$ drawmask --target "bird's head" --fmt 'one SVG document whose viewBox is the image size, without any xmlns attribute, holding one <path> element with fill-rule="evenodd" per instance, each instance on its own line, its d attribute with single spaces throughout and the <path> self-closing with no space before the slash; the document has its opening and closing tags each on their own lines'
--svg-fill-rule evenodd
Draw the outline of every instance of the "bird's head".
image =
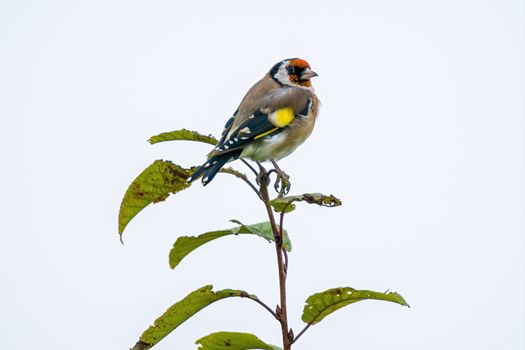
<svg viewBox="0 0 525 350">
<path fill-rule="evenodd" d="M 312 85 L 310 79 L 318 75 L 311 69 L 309 64 L 305 60 L 298 58 L 291 58 L 279 62 L 273 66 L 269 73 L 272 78 L 282 85 L 292 86 L 296 86 L 304 88 L 311 89 Z"/>
</svg>

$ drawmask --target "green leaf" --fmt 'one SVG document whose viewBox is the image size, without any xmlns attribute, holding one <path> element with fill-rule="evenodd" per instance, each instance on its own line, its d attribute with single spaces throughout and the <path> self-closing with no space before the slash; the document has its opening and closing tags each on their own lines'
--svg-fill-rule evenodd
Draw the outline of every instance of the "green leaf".
<svg viewBox="0 0 525 350">
<path fill-rule="evenodd" d="M 371 299 L 387 301 L 397 303 L 404 306 L 409 306 L 402 296 L 394 292 L 383 293 L 366 290 L 358 290 L 348 287 L 341 287 L 327 290 L 323 292 L 312 295 L 307 299 L 303 312 L 302 319 L 305 323 L 314 324 L 318 323 L 328 315 L 341 308 L 350 304 L 364 300 Z"/>
<path fill-rule="evenodd" d="M 151 137 L 148 141 L 151 144 L 168 141 L 180 140 L 195 141 L 202 142 L 214 145 L 219 141 L 212 136 L 206 136 L 199 133 L 195 131 L 190 131 L 185 129 L 178 130 L 169 132 L 165 132 Z"/>
<path fill-rule="evenodd" d="M 163 314 L 159 318 L 155 320 L 154 325 L 150 326 L 141 336 L 139 341 L 133 349 L 148 349 L 156 344 L 184 322 L 190 318 L 202 309 L 211 304 L 219 300 L 230 297 L 244 297 L 248 295 L 245 291 L 227 289 L 214 292 L 212 285 L 208 285 L 194 291 L 178 302 L 173 305 Z"/>
<path fill-rule="evenodd" d="M 310 204 L 317 204 L 321 206 L 330 207 L 340 206 L 342 204 L 341 200 L 332 195 L 327 196 L 320 193 L 306 193 L 302 195 L 290 196 L 281 198 L 277 198 L 273 199 L 270 203 L 276 212 L 283 212 L 287 213 L 293 211 L 295 208 L 294 202 L 304 201 Z"/>
<path fill-rule="evenodd" d="M 251 225 L 245 225 L 237 220 L 229 220 L 232 222 L 241 225 L 238 232 L 234 233 L 249 233 L 254 234 L 265 239 L 269 241 L 274 241 L 273 230 L 270 222 L 264 222 Z M 287 231 L 283 229 L 283 248 L 289 252 L 292 250 L 292 245 L 288 235 Z M 278 224 L 276 228 L 279 228 Z"/>
<path fill-rule="evenodd" d="M 245 225 L 236 220 L 231 220 L 231 221 L 240 225 L 229 229 L 207 232 L 197 236 L 182 236 L 177 239 L 172 248 L 169 255 L 169 262 L 172 269 L 176 267 L 182 260 L 185 257 L 194 250 L 208 242 L 228 235 L 247 234 L 253 234 L 270 241 L 274 241 L 273 233 L 270 222 L 265 222 L 252 225 Z M 287 250 L 291 252 L 291 243 L 286 231 L 284 231 L 283 247 Z"/>
<path fill-rule="evenodd" d="M 131 183 L 126 192 L 120 206 L 118 231 L 121 236 L 128 223 L 144 208 L 151 203 L 155 203 L 166 200 L 170 193 L 174 194 L 189 187 L 191 184 L 187 182 L 187 179 L 195 169 L 186 169 L 169 161 L 157 160 L 148 167 Z"/>
<path fill-rule="evenodd" d="M 223 230 L 219 231 L 214 231 L 205 233 L 198 236 L 182 236 L 177 239 L 172 248 L 169 254 L 169 263 L 171 268 L 174 269 L 182 260 L 186 256 L 194 250 L 208 242 L 224 236 L 234 234 L 231 230 Z"/>
<path fill-rule="evenodd" d="M 203 337 L 196 341 L 199 350 L 242 350 L 253 349 L 276 350 L 280 349 L 279 347 L 267 344 L 254 335 L 249 333 L 233 332 L 216 332 Z"/>
<path fill-rule="evenodd" d="M 273 207 L 274 211 L 279 213 L 283 212 L 288 213 L 293 211 L 296 207 L 296 205 L 292 203 L 294 201 L 289 199 L 293 197 L 284 197 L 282 198 L 276 198 L 270 201 L 269 204 Z"/>
</svg>

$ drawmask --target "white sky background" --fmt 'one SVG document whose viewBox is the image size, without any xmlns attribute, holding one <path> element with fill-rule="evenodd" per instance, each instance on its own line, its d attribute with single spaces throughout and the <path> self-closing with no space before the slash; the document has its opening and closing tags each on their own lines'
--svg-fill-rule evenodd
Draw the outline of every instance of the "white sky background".
<svg viewBox="0 0 525 350">
<path fill-rule="evenodd" d="M 129 183 L 155 159 L 169 159 L 184 165 L 202 164 L 209 147 L 195 143 L 146 144 L 151 135 L 184 127 L 217 136 L 247 89 L 281 58 L 304 57 L 320 75 L 313 82 L 323 105 L 316 129 L 308 142 L 280 164 L 292 177 L 292 193 L 317 192 L 332 193 L 343 199 L 344 206 L 330 210 L 302 204 L 285 221 L 293 242 L 288 281 L 290 322 L 296 333 L 303 327 L 300 316 L 305 298 L 312 293 L 339 286 L 400 292 L 413 307 L 409 309 L 385 302 L 363 302 L 344 308 L 310 329 L 293 348 L 304 349 L 525 349 L 525 80 L 524 70 L 525 8 L 522 1 L 432 1 L 288 2 L 266 1 L 260 6 L 250 2 L 98 1 L 0 1 L 0 150 L 2 158 L 0 220 L 0 349 L 129 349 L 148 325 L 170 305 L 201 285 L 212 283 L 216 289 L 239 288 L 254 293 L 273 306 L 277 301 L 274 247 L 255 237 L 228 237 L 209 244 L 188 256 L 175 271 L 169 269 L 167 255 L 177 237 L 233 226 L 227 221 L 233 217 L 249 224 L 265 220 L 264 210 L 246 186 L 223 174 L 204 189 L 198 184 L 161 204 L 146 208 L 128 226 L 123 247 L 117 237 L 117 215 L 120 201 Z M 193 349 L 195 339 L 218 330 L 252 332 L 270 343 L 280 344 L 279 326 L 261 307 L 247 300 L 231 299 L 211 305 L 162 341 L 155 349 Z"/>
</svg>

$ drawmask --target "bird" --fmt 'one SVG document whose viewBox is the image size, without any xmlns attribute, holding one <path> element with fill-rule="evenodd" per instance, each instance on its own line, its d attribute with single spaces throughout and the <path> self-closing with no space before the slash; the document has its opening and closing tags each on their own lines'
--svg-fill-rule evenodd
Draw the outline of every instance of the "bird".
<svg viewBox="0 0 525 350">
<path fill-rule="evenodd" d="M 256 83 L 249 89 L 231 118 L 226 123 L 219 140 L 215 147 L 208 155 L 207 161 L 195 170 L 188 179 L 190 183 L 202 177 L 201 183 L 205 186 L 211 182 L 217 173 L 226 163 L 239 159 L 249 159 L 259 163 L 266 161 L 271 161 L 279 172 L 277 161 L 289 155 L 311 135 L 319 112 L 320 102 L 315 93 L 310 79 L 319 75 L 311 69 L 307 61 L 300 58 L 289 58 L 278 62 Z"/>
</svg>

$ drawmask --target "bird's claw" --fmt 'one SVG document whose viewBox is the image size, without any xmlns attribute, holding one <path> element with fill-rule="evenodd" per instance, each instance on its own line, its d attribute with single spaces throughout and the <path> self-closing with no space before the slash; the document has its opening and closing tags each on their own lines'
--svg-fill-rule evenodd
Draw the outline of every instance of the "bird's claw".
<svg viewBox="0 0 525 350">
<path fill-rule="evenodd" d="M 257 185 L 262 186 L 266 186 L 269 182 L 269 172 L 265 171 L 267 170 L 259 164 L 259 172 L 257 176 L 256 177 L 256 181 Z"/>
<path fill-rule="evenodd" d="M 281 197 L 288 194 L 290 190 L 291 186 L 289 179 L 289 175 L 280 170 L 276 170 L 277 176 L 274 184 L 274 188 L 275 190 Z"/>
<path fill-rule="evenodd" d="M 263 177 L 267 174 L 263 174 L 261 171 L 256 177 L 256 179 L 255 179 L 258 186 L 262 186 L 261 185 L 263 181 Z"/>
</svg>

